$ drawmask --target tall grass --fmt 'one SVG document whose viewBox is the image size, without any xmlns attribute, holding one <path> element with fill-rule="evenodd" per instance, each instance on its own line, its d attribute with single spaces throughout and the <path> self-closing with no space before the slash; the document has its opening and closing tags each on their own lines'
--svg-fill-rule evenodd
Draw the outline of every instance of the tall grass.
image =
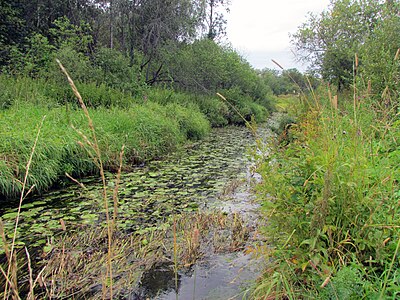
<svg viewBox="0 0 400 300">
<path fill-rule="evenodd" d="M 47 115 L 34 157 L 34 161 L 28 177 L 28 185 L 35 185 L 35 192 L 42 192 L 48 189 L 67 173 L 75 177 L 79 177 L 85 174 L 96 172 L 96 167 L 91 158 L 76 141 L 79 135 L 71 128 L 71 124 L 77 128 L 82 128 L 85 122 L 84 115 L 79 111 L 71 108 L 67 110 L 65 106 L 51 108 L 25 103 L 0 112 L 0 127 L 1 135 L 0 152 L 3 159 L 0 162 L 0 194 L 6 197 L 14 197 L 20 194 L 25 165 L 30 153 L 29 142 L 36 129 L 36 125 L 43 115 Z M 119 163 L 118 159 L 121 146 L 126 144 L 126 154 L 124 161 L 126 166 L 135 163 L 159 157 L 166 153 L 174 150 L 187 139 L 197 139 L 203 137 L 209 130 L 209 125 L 206 119 L 198 112 L 177 106 L 162 106 L 151 102 L 141 105 L 136 105 L 128 109 L 106 109 L 102 108 L 94 109 L 88 109 L 98 129 L 99 143 L 105 168 L 117 170 Z"/>
<path fill-rule="evenodd" d="M 304 101 L 309 104 L 314 102 L 319 104 L 308 108 L 290 129 L 291 139 L 287 145 L 280 143 L 270 145 L 274 148 L 267 161 L 261 163 L 259 170 L 265 179 L 259 187 L 259 193 L 269 224 L 264 230 L 272 246 L 267 256 L 272 258 L 271 265 L 254 294 L 256 298 L 271 297 L 334 299 L 393 299 L 399 296 L 399 273 L 393 271 L 399 267 L 398 248 L 400 229 L 398 202 L 400 198 L 398 185 L 400 156 L 399 147 L 399 127 L 398 116 L 390 112 L 392 108 L 386 107 L 388 114 L 374 110 L 375 104 L 368 96 L 355 89 L 354 95 L 339 95 L 338 109 L 332 100 L 332 93 L 327 89 L 316 92 L 314 101 Z"/>
<path fill-rule="evenodd" d="M 38 141 L 45 117 L 45 115 L 39 124 L 34 142 L 30 152 L 29 158 L 26 163 L 24 176 L 22 184 L 17 214 L 15 221 L 14 230 L 12 236 L 11 246 L 9 246 L 6 239 L 2 220 L 0 219 L 1 226 L 0 231 L 2 242 L 7 260 L 7 271 L 4 271 L 0 265 L 0 269 L 5 279 L 5 284 L 3 293 L 4 299 L 8 299 L 10 297 L 13 299 L 20 299 L 17 274 L 18 270 L 18 265 L 16 253 L 17 232 L 20 219 L 21 208 L 22 204 L 26 197 L 33 189 L 35 185 L 29 186 L 28 183 L 28 179 L 30 168 L 32 164 Z M 33 279 L 31 264 L 29 253 L 25 248 L 27 257 L 29 273 L 29 280 L 30 290 L 27 299 L 34 299 L 34 293 L 33 291 L 35 283 Z"/>
<path fill-rule="evenodd" d="M 103 284 L 103 298 L 110 297 L 108 298 L 113 299 L 113 270 L 112 266 L 113 252 L 113 235 L 114 225 L 111 221 L 109 210 L 107 184 L 105 176 L 102 156 L 93 122 L 88 110 L 82 98 L 73 81 L 64 67 L 58 59 L 57 62 L 68 80 L 70 86 L 78 100 L 87 122 L 87 127 L 90 133 L 91 134 L 87 136 L 78 130 L 80 129 L 75 129 L 81 136 L 82 140 L 81 144 L 86 144 L 88 153 L 94 152 L 91 156 L 99 171 L 102 180 L 103 192 L 103 201 L 106 215 L 107 233 L 107 251 L 107 270 L 104 283 Z M 114 195 L 114 206 L 116 209 L 116 195 Z M 109 286 L 109 293 L 105 292 Z M 124 144 L 121 149 L 121 154 L 124 148 Z M 122 164 L 122 157 L 120 160 L 120 164 Z"/>
<path fill-rule="evenodd" d="M 143 88 L 134 95 L 128 92 L 109 87 L 104 84 L 98 84 L 97 83 L 78 83 L 77 87 L 87 102 L 88 108 L 102 108 L 129 109 L 135 106 L 150 103 L 157 103 L 162 106 L 173 105 L 177 105 L 189 110 L 199 112 L 205 116 L 213 127 L 224 126 L 228 124 L 244 124 L 242 119 L 223 102 L 215 96 L 185 93 L 172 90 L 156 88 Z M 3 92 L 0 95 L 0 109 L 24 106 L 30 104 L 51 108 L 56 108 L 65 105 L 75 109 L 79 106 L 76 98 L 68 86 L 55 81 L 40 79 L 34 79 L 27 77 L 12 77 L 0 74 L 0 88 Z M 257 103 L 247 96 L 243 96 L 239 91 L 234 89 L 222 92 L 241 112 L 249 121 L 252 114 L 258 122 L 265 121 L 268 116 L 268 109 Z"/>
</svg>

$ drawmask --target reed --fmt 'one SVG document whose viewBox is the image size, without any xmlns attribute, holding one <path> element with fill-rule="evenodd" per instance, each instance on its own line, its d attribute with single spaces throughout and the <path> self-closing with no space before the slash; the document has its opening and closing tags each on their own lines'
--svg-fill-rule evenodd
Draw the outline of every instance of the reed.
<svg viewBox="0 0 400 300">
<path fill-rule="evenodd" d="M 77 131 L 82 137 L 83 141 L 87 146 L 95 152 L 95 156 L 93 156 L 95 164 L 98 166 L 102 182 L 103 190 L 103 202 L 105 210 L 106 216 L 107 231 L 108 243 L 108 249 L 107 264 L 108 268 L 106 276 L 106 283 L 103 285 L 109 285 L 109 292 L 108 297 L 113 300 L 113 273 L 112 266 L 113 250 L 112 239 L 114 226 L 109 213 L 107 184 L 105 176 L 101 152 L 97 138 L 96 131 L 94 126 L 93 121 L 85 104 L 82 98 L 73 81 L 64 67 L 58 59 L 57 61 L 60 68 L 67 78 L 72 90 L 77 98 L 82 109 L 85 115 L 91 135 L 91 139 L 87 137 L 82 133 L 78 129 Z M 122 163 L 123 149 L 122 147 L 121 156 L 121 165 Z M 116 209 L 117 204 L 114 204 Z M 102 295 L 105 297 L 107 295 Z M 116 214 L 116 211 L 113 213 Z"/>
<path fill-rule="evenodd" d="M 137 288 L 141 277 L 145 272 L 162 263 L 170 265 L 177 276 L 180 269 L 188 268 L 212 248 L 217 252 L 233 251 L 239 249 L 243 249 L 246 243 L 246 239 L 249 235 L 249 229 L 241 225 L 240 216 L 228 216 L 221 213 L 212 213 L 196 212 L 194 213 L 186 213 L 172 217 L 156 227 L 148 228 L 129 234 L 121 230 L 115 230 L 113 237 L 114 255 L 113 259 L 114 273 L 114 298 L 120 298 L 129 297 L 125 294 L 128 288 Z M 101 286 L 102 279 L 97 275 L 101 273 L 102 265 L 107 263 L 107 254 L 104 250 L 104 235 L 108 229 L 93 225 L 81 226 L 74 231 L 66 232 L 63 236 L 57 237 L 53 250 L 47 259 L 46 268 L 43 273 L 43 282 L 47 287 L 46 297 L 53 298 L 73 297 L 98 299 L 102 296 L 100 291 L 91 295 L 91 288 Z M 229 234 L 220 235 L 222 231 Z"/>
<path fill-rule="evenodd" d="M 45 117 L 44 115 L 38 127 L 36 136 L 33 145 L 31 149 L 30 155 L 26 165 L 24 179 L 22 183 L 22 189 L 19 201 L 18 209 L 17 214 L 15 221 L 14 230 L 12 237 L 12 241 L 10 246 L 7 245 L 7 241 L 4 232 L 4 227 L 1 220 L 1 234 L 7 259 L 7 269 L 6 273 L 0 266 L 2 273 L 6 280 L 4 290 L 3 299 L 7 299 L 12 295 L 11 297 L 14 298 L 20 299 L 18 285 L 18 280 L 17 276 L 18 268 L 17 260 L 15 251 L 16 251 L 17 230 L 19 225 L 20 218 L 21 212 L 21 207 L 26 196 L 33 190 L 34 186 L 31 186 L 26 192 L 28 177 L 36 148 Z M 28 251 L 26 249 L 26 253 L 29 265 L 29 276 L 30 292 L 28 295 L 28 299 L 34 298 L 33 290 L 34 288 L 33 283 L 32 270 L 30 264 L 30 259 Z"/>
</svg>

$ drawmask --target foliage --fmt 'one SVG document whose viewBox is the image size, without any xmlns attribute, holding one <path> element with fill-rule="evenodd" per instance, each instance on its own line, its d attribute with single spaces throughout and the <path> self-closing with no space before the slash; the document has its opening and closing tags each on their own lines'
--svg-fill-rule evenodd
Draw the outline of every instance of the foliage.
<svg viewBox="0 0 400 300">
<path fill-rule="evenodd" d="M 49 32 L 53 42 L 54 46 L 58 49 L 66 47 L 71 48 L 77 52 L 86 53 L 89 51 L 89 47 L 92 42 L 93 44 L 93 38 L 91 34 L 91 29 L 88 23 L 81 21 L 79 25 L 73 25 L 67 17 L 64 16 L 57 19 L 53 22 L 53 27 L 49 29 Z"/>
<path fill-rule="evenodd" d="M 289 128 L 292 139 L 288 145 L 280 144 L 260 166 L 259 171 L 266 180 L 259 187 L 259 194 L 269 223 L 265 230 L 272 247 L 268 255 L 274 260 L 264 280 L 254 293 L 258 295 L 268 294 L 285 295 L 294 298 L 305 296 L 322 299 L 349 299 L 367 297 L 374 298 L 380 291 L 383 298 L 391 298 L 399 292 L 385 287 L 385 283 L 396 281 L 396 274 L 389 271 L 399 267 L 398 260 L 399 212 L 397 204 L 398 184 L 397 180 L 399 160 L 398 151 L 398 122 L 395 117 L 389 118 L 387 114 L 380 118 L 369 99 L 362 95 L 359 99 L 366 99 L 355 107 L 343 101 L 339 111 L 333 109 L 328 95 L 321 94 L 318 103 L 298 118 L 297 123 Z"/>
<path fill-rule="evenodd" d="M 262 70 L 259 74 L 266 86 L 270 88 L 272 93 L 275 95 L 298 94 L 302 92 L 305 93 L 309 90 L 309 81 L 314 83 L 315 80 L 312 76 L 304 75 L 294 68 L 295 69 L 291 69 L 280 71 L 270 69 L 266 69 Z M 312 88 L 316 88 L 317 86 L 315 83 Z"/>
<path fill-rule="evenodd" d="M 215 97 L 198 96 L 196 98 L 196 102 L 199 106 L 201 111 L 205 114 L 213 127 L 219 127 L 227 125 L 229 121 L 229 117 L 231 112 L 227 104 L 223 102 L 219 99 Z"/>
<path fill-rule="evenodd" d="M 64 176 L 65 171 L 75 177 L 94 172 L 96 168 L 88 152 L 81 148 L 77 142 L 81 137 L 71 128 L 70 123 L 79 129 L 84 127 L 85 119 L 81 112 L 74 109 L 69 110 L 64 107 L 46 107 L 21 102 L 9 109 L 1 112 L 1 135 L 2 139 L 0 152 L 3 158 L 0 167 L 1 176 L 0 193 L 4 196 L 11 197 L 19 194 L 26 161 L 30 153 L 31 137 L 42 117 L 46 115 L 39 144 L 38 144 L 28 180 L 28 186 L 35 185 L 35 191 L 43 192 Z M 95 123 L 101 150 L 104 156 L 104 163 L 107 168 L 114 169 L 118 166 L 118 155 L 122 145 L 126 145 L 126 160 L 130 162 L 138 162 L 158 157 L 177 148 L 186 138 L 195 139 L 203 137 L 209 131 L 209 124 L 199 112 L 186 109 L 177 105 L 164 107 L 153 103 L 148 103 L 141 105 L 134 105 L 127 109 L 116 108 L 110 109 L 99 108 L 90 112 Z M 172 109 L 177 113 L 172 116 Z"/>
<path fill-rule="evenodd" d="M 24 36 L 24 32 L 22 28 L 24 27 L 24 21 L 21 17 L 18 7 L 14 1 L 7 1 L 5 0 L 0 2 L 0 18 L 2 21 L 0 25 L 0 66 L 6 65 L 9 57 L 10 48 L 21 42 Z"/>
<path fill-rule="evenodd" d="M 334 83 L 340 89 L 348 87 L 351 82 L 355 55 L 368 36 L 374 31 L 377 23 L 383 16 L 384 6 L 381 1 L 337 0 L 333 0 L 328 10 L 321 13 L 319 16 L 310 14 L 307 22 L 301 25 L 298 30 L 292 37 L 292 41 L 296 49 L 300 60 L 310 62 L 315 69 L 326 79 Z"/>
<path fill-rule="evenodd" d="M 8 16 L 23 14 L 26 24 L 32 25 L 30 32 L 22 42 L 7 45 L 8 64 L 2 67 L 2 72 L 15 76 L 43 78 L 50 89 L 44 92 L 46 98 L 56 98 L 58 103 L 75 102 L 75 97 L 66 85 L 65 80 L 59 71 L 54 59 L 59 59 L 69 71 L 76 82 L 80 82 L 80 89 L 89 96 L 89 105 L 96 107 L 103 105 L 109 107 L 113 105 L 129 106 L 129 97 L 142 98 L 153 88 L 164 88 L 192 94 L 190 102 L 204 110 L 212 124 L 219 126 L 230 122 L 237 123 L 233 112 L 228 110 L 227 105 L 218 103 L 210 98 L 217 92 L 229 90 L 237 90 L 236 95 L 244 98 L 239 107 L 248 120 L 253 113 L 259 121 L 265 119 L 265 110 L 260 105 L 272 111 L 271 91 L 266 84 L 251 67 L 232 47 L 219 45 L 214 40 L 222 29 L 224 23 L 219 7 L 228 10 L 229 1 L 196 1 L 176 0 L 167 2 L 163 1 L 128 1 L 124 0 L 106 1 L 90 1 L 80 0 L 75 3 L 84 10 L 78 11 L 72 6 L 67 14 L 65 5 L 58 0 L 52 4 L 54 9 L 49 17 L 48 24 L 44 24 L 43 14 L 47 9 L 45 2 L 41 0 L 27 5 L 21 11 L 8 5 L 3 6 Z M 208 38 L 196 40 L 200 30 L 208 26 Z M 33 9 L 37 9 L 37 24 L 33 25 L 32 14 Z"/>
<path fill-rule="evenodd" d="M 203 39 L 190 44 L 185 44 L 178 48 L 172 48 L 171 44 L 164 52 L 164 59 L 170 67 L 170 75 L 174 81 L 174 86 L 179 89 L 183 90 L 209 94 L 226 90 L 233 89 L 239 90 L 241 95 L 250 97 L 255 101 L 264 106 L 270 108 L 269 89 L 259 76 L 243 58 L 229 46 L 220 46 L 213 41 L 208 39 Z"/>
<path fill-rule="evenodd" d="M 205 6 L 203 18 L 205 19 L 208 28 L 207 35 L 207 39 L 214 40 L 226 34 L 225 25 L 226 27 L 226 21 L 223 14 L 220 12 L 224 10 L 229 12 L 230 0 L 207 0 Z"/>
<path fill-rule="evenodd" d="M 357 269 L 357 267 L 346 266 L 339 270 L 328 285 L 323 289 L 321 289 L 321 293 L 320 295 L 321 299 L 359 299 L 363 298 L 363 288 L 364 284 L 360 270 Z"/>
<path fill-rule="evenodd" d="M 261 122 L 265 121 L 269 114 L 267 108 L 256 103 L 252 101 L 251 97 L 247 95 L 242 93 L 239 88 L 235 87 L 230 89 L 222 90 L 221 92 L 226 99 L 227 99 L 228 105 L 232 107 L 231 111 L 228 117 L 229 123 L 245 125 L 245 121 L 251 121 L 254 116 L 256 122 Z"/>
<path fill-rule="evenodd" d="M 129 58 L 125 56 L 120 52 L 116 50 L 102 47 L 97 50 L 93 59 L 93 68 L 100 74 L 96 80 L 98 84 L 103 83 L 110 87 L 117 88 L 123 91 L 128 91 L 134 93 L 138 92 L 143 84 L 143 80 L 141 77 L 140 69 L 138 65 L 131 65 Z"/>
<path fill-rule="evenodd" d="M 376 27 L 373 33 L 367 37 L 360 50 L 360 58 L 361 62 L 359 72 L 363 75 L 363 80 L 359 85 L 366 87 L 370 81 L 370 93 L 374 95 L 376 100 L 380 100 L 381 95 L 386 91 L 387 95 L 385 97 L 386 105 L 391 105 L 395 104 L 397 98 L 398 100 L 399 92 L 400 67 L 399 58 L 399 46 L 398 42 L 400 38 L 400 21 L 397 13 L 400 4 L 396 2 L 396 6 L 385 12 L 385 17 L 377 23 Z"/>
<path fill-rule="evenodd" d="M 5 68 L 9 73 L 14 74 L 22 74 L 30 76 L 35 77 L 43 70 L 47 70 L 50 65 L 53 58 L 53 54 L 55 49 L 49 42 L 47 38 L 40 34 L 36 33 L 26 39 L 27 46 L 25 50 L 21 49 L 16 46 L 12 46 L 10 49 L 9 56 L 10 62 Z"/>
</svg>

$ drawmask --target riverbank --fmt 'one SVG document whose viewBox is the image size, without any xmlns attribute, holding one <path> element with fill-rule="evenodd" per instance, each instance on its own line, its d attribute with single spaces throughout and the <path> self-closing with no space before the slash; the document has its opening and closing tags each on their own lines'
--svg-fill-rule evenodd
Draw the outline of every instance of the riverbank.
<svg viewBox="0 0 400 300">
<path fill-rule="evenodd" d="M 0 126 L 1 130 L 0 154 L 3 158 L 0 162 L 0 194 L 3 200 L 13 198 L 20 194 L 26 167 L 39 126 L 42 123 L 27 182 L 27 187 L 33 187 L 33 193 L 41 193 L 67 179 L 65 173 L 77 179 L 98 172 L 92 151 L 84 139 L 91 136 L 85 115 L 76 104 L 76 100 L 69 90 L 53 83 L 24 77 L 16 78 L 0 75 L 0 84 L 4 92 L 1 96 Z M 110 170 L 118 170 L 120 149 L 125 145 L 125 153 L 123 159 L 124 168 L 143 162 L 162 157 L 176 150 L 188 141 L 194 141 L 202 138 L 208 134 L 211 127 L 243 122 L 227 104 L 215 97 L 190 95 L 166 90 L 154 90 L 142 91 L 140 95 L 134 96 L 120 91 L 88 84 L 81 84 L 82 96 L 88 105 L 90 114 L 94 124 L 105 169 Z M 248 100 L 239 102 L 239 109 L 248 120 L 253 114 L 258 121 L 264 120 L 268 115 L 267 109 Z"/>
<path fill-rule="evenodd" d="M 354 95 L 344 93 L 334 97 L 330 87 L 313 92 L 313 98 L 284 99 L 284 105 L 278 105 L 290 114 L 282 120 L 278 138 L 268 145 L 272 149 L 258 170 L 264 181 L 258 186 L 258 196 L 262 204 L 268 224 L 263 231 L 270 246 L 264 254 L 271 263 L 254 293 L 256 299 L 275 298 L 300 299 L 393 299 L 399 297 L 399 252 L 400 240 L 399 181 L 400 147 L 399 124 L 397 103 L 390 106 L 388 98 L 381 99 L 373 97 L 368 90 L 354 89 Z"/>
<path fill-rule="evenodd" d="M 127 173 L 122 173 L 119 187 L 116 225 L 113 232 L 113 255 L 114 293 L 128 297 L 140 293 L 147 294 L 154 293 L 175 292 L 174 274 L 175 262 L 178 269 L 179 286 L 184 286 L 192 265 L 200 259 L 222 263 L 226 257 L 238 257 L 236 264 L 246 267 L 249 256 L 256 251 L 257 237 L 254 214 L 257 208 L 252 206 L 249 191 L 252 187 L 252 175 L 247 167 L 249 161 L 245 154 L 248 147 L 254 144 L 254 138 L 248 128 L 231 126 L 224 128 L 216 128 L 204 140 L 195 142 L 162 160 L 152 161 Z M 107 286 L 106 280 L 98 274 L 104 274 L 107 262 L 105 212 L 101 196 L 102 190 L 101 185 L 96 178 L 82 180 L 84 188 L 76 185 L 33 199 L 24 204 L 21 211 L 21 220 L 17 234 L 17 241 L 28 246 L 32 257 L 40 258 L 36 265 L 35 277 L 45 265 L 47 269 L 39 276 L 47 285 L 53 296 L 60 297 L 73 294 L 88 298 L 101 298 L 102 293 L 101 286 Z M 148 286 L 139 287 L 139 279 L 152 276 L 151 272 L 159 268 L 166 269 L 173 289 L 161 286 L 159 291 L 150 291 Z M 16 210 L 9 210 L 3 218 L 7 236 L 11 236 Z M 220 285 L 240 292 L 243 286 L 220 281 Z M 107 173 L 108 190 L 114 190 L 114 176 Z M 113 198 L 109 198 L 110 215 L 114 213 Z M 259 130 L 265 134 L 270 131 L 263 124 Z M 44 293 L 40 287 L 36 286 L 36 292 Z M 255 279 L 255 272 L 250 272 L 253 276 L 244 279 Z M 19 274 L 29 271 L 22 268 Z"/>
</svg>

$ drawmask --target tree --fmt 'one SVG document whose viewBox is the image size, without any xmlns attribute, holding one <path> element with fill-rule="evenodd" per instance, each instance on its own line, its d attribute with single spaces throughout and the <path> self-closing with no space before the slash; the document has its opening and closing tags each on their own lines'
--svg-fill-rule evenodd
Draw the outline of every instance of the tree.
<svg viewBox="0 0 400 300">
<path fill-rule="evenodd" d="M 371 33 L 374 29 L 379 19 L 384 6 L 382 1 L 370 0 L 332 0 L 328 10 L 323 12 L 318 16 L 310 13 L 308 21 L 300 26 L 297 31 L 292 37 L 292 43 L 294 44 L 299 60 L 311 63 L 311 67 L 316 69 L 324 78 L 336 84 L 339 90 L 346 87 L 351 81 L 353 73 L 354 58 L 360 47 Z"/>
<path fill-rule="evenodd" d="M 212 40 L 216 39 L 218 37 L 226 34 L 226 21 L 223 12 L 229 12 L 230 0 L 206 0 L 205 13 L 205 17 L 206 23 L 208 28 L 207 37 Z"/>
<path fill-rule="evenodd" d="M 5 65 L 8 61 L 11 47 L 20 43 L 23 39 L 25 35 L 24 25 L 24 21 L 21 16 L 20 11 L 20 6 L 13 1 L 4 0 L 0 2 L 0 21 L 1 19 L 0 28 L 0 66 Z"/>
<path fill-rule="evenodd" d="M 361 62 L 359 72 L 365 83 L 369 81 L 370 92 L 375 95 L 381 100 L 383 94 L 386 101 L 390 101 L 390 98 L 396 99 L 400 93 L 400 59 L 399 55 L 400 27 L 400 19 L 398 14 L 400 7 L 399 1 L 387 1 L 388 6 L 382 11 L 380 20 L 372 33 L 367 38 L 360 48 L 360 58 Z"/>
</svg>

